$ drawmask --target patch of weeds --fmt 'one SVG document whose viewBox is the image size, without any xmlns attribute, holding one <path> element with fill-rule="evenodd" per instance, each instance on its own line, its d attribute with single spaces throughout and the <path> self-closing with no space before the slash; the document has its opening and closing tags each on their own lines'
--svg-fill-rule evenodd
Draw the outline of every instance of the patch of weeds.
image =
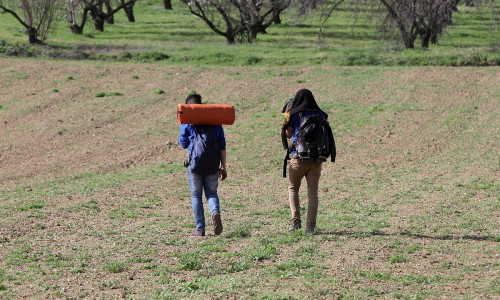
<svg viewBox="0 0 500 300">
<path fill-rule="evenodd" d="M 367 277 L 376 281 L 388 281 L 392 279 L 391 275 L 389 273 L 385 272 L 382 272 L 376 271 L 372 273 L 371 273 L 366 276 Z"/>
<path fill-rule="evenodd" d="M 229 262 L 230 268 L 228 271 L 230 273 L 235 273 L 250 269 L 252 266 L 249 262 L 249 261 L 242 259 L 244 260 L 238 260 Z"/>
<path fill-rule="evenodd" d="M 58 268 L 62 268 L 66 266 L 66 264 L 67 258 L 65 257 L 61 254 L 57 254 L 53 255 L 49 255 L 45 261 L 48 266 L 55 269 Z"/>
<path fill-rule="evenodd" d="M 8 266 L 9 265 L 21 265 L 30 262 L 38 261 L 38 258 L 34 256 L 31 252 L 32 250 L 30 246 L 28 245 L 23 245 L 20 249 L 12 251 L 5 256 L 5 260 Z"/>
<path fill-rule="evenodd" d="M 0 104 L 0 110 L 7 110 L 7 107 L 4 105 Z"/>
<path fill-rule="evenodd" d="M 121 287 L 120 282 L 116 280 L 105 280 L 102 285 L 104 288 L 113 289 L 117 289 Z"/>
<path fill-rule="evenodd" d="M 147 62 L 160 61 L 167 60 L 171 57 L 170 56 L 161 52 L 153 51 L 155 52 L 145 52 L 134 55 L 133 59 L 142 62 Z"/>
<path fill-rule="evenodd" d="M 500 278 L 496 277 L 498 278 L 494 278 L 490 283 L 489 288 L 491 294 L 494 295 L 500 295 Z"/>
<path fill-rule="evenodd" d="M 3 284 L 0 284 L 0 291 L 6 291 L 7 290 L 7 286 Z"/>
<path fill-rule="evenodd" d="M 349 53 L 344 59 L 343 64 L 350 66 L 371 65 L 371 66 L 375 65 L 379 65 L 383 63 L 383 58 L 374 54 L 370 53 Z"/>
<path fill-rule="evenodd" d="M 54 88 L 54 89 L 51 90 L 52 93 L 59 93 L 60 91 L 59 90 Z"/>
<path fill-rule="evenodd" d="M 117 92 L 100 92 L 98 93 L 94 96 L 98 98 L 102 97 L 115 96 L 119 96 L 123 95 L 123 93 Z"/>
<path fill-rule="evenodd" d="M 45 203 L 41 202 L 35 202 L 28 204 L 24 206 L 19 207 L 18 210 L 21 211 L 25 211 L 37 209 L 42 209 L 44 207 Z"/>
<path fill-rule="evenodd" d="M 300 230 L 296 230 L 288 233 L 289 234 L 284 234 L 279 237 L 276 238 L 276 242 L 281 245 L 286 245 L 295 244 L 302 240 L 306 235 L 304 231 Z"/>
<path fill-rule="evenodd" d="M 133 74 L 132 79 L 139 79 L 139 76 L 138 75 L 134 75 Z"/>
<path fill-rule="evenodd" d="M 183 285 L 179 288 L 179 291 L 185 293 L 192 293 L 200 289 L 199 285 L 195 282 L 191 282 Z"/>
<path fill-rule="evenodd" d="M 373 297 L 378 295 L 379 293 L 376 289 L 372 287 L 367 287 L 369 288 L 363 288 L 363 291 L 369 296 Z"/>
<path fill-rule="evenodd" d="M 221 252 L 225 250 L 227 245 L 226 241 L 222 239 L 212 239 L 207 241 L 200 244 L 199 247 L 202 251 L 202 252 L 209 253 Z"/>
<path fill-rule="evenodd" d="M 408 254 L 412 254 L 416 252 L 421 250 L 422 248 L 423 247 L 419 244 L 414 244 L 407 247 L 406 251 Z"/>
<path fill-rule="evenodd" d="M 60 128 L 58 131 L 58 134 L 61 135 L 65 133 L 66 131 L 67 133 L 67 129 L 63 127 L 64 128 Z"/>
<path fill-rule="evenodd" d="M 291 261 L 283 264 L 280 264 L 276 265 L 276 268 L 281 271 L 297 271 L 302 269 L 306 269 L 310 268 L 314 266 L 309 260 L 297 260 L 295 259 Z"/>
<path fill-rule="evenodd" d="M 161 94 L 165 94 L 165 91 L 161 89 L 156 89 L 152 91 L 154 92 L 152 93 L 160 95 Z"/>
<path fill-rule="evenodd" d="M 105 270 L 111 273 L 120 273 L 125 271 L 126 269 L 126 267 L 124 263 L 119 261 L 116 261 L 112 262 L 106 263 Z"/>
<path fill-rule="evenodd" d="M 85 270 L 83 268 L 79 267 L 74 267 L 70 269 L 70 273 L 75 274 L 80 274 L 85 272 Z"/>
<path fill-rule="evenodd" d="M 402 263 L 407 262 L 410 260 L 407 257 L 402 254 L 397 254 L 390 257 L 389 260 L 392 263 Z"/>
<path fill-rule="evenodd" d="M 255 261 L 261 261 L 269 258 L 274 255 L 277 255 L 279 252 L 277 248 L 267 240 L 262 240 L 264 241 L 261 241 L 259 246 L 255 249 L 250 250 L 247 252 L 247 256 L 250 260 Z"/>
<path fill-rule="evenodd" d="M 66 81 L 71 81 L 75 79 L 73 76 L 68 76 L 67 78 L 66 76 Z"/>
<path fill-rule="evenodd" d="M 404 286 L 408 286 L 412 284 L 428 284 L 432 282 L 433 281 L 429 278 L 423 275 L 417 274 L 407 274 L 397 278 L 397 281 L 402 283 Z"/>
<path fill-rule="evenodd" d="M 182 270 L 198 270 L 202 269 L 203 265 L 203 258 L 204 256 L 197 250 L 193 250 L 195 251 L 188 251 L 183 254 L 182 255 L 180 259 L 178 267 Z"/>
<path fill-rule="evenodd" d="M 251 233 L 249 228 L 244 226 L 241 226 L 237 227 L 231 232 L 226 236 L 229 238 L 246 238 L 251 236 Z"/>
<path fill-rule="evenodd" d="M 259 57 L 255 56 L 250 56 L 246 58 L 243 63 L 245 65 L 254 65 L 259 63 L 263 60 Z"/>
<path fill-rule="evenodd" d="M 136 209 L 135 205 L 127 205 L 116 209 L 112 209 L 109 213 L 109 217 L 112 219 L 117 219 L 126 218 L 133 219 L 138 218 L 138 213 Z"/>
<path fill-rule="evenodd" d="M 152 293 L 151 298 L 152 299 L 170 300 L 174 300 L 178 298 L 179 297 L 174 296 L 170 290 L 166 289 L 162 290 L 157 290 Z"/>
</svg>

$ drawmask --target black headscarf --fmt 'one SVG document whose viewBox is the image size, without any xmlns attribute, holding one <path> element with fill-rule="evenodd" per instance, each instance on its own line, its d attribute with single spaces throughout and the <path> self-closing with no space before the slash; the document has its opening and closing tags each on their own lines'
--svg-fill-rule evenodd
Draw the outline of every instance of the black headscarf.
<svg viewBox="0 0 500 300">
<path fill-rule="evenodd" d="M 327 118 L 329 116 L 319 108 L 311 91 L 307 89 L 300 89 L 296 94 L 293 101 L 292 108 L 287 112 L 291 115 L 302 111 L 320 111 L 326 115 Z"/>
</svg>

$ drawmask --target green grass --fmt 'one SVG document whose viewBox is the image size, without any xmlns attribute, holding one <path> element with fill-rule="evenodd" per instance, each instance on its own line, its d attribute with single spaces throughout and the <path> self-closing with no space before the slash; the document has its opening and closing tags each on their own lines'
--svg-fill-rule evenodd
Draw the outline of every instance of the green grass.
<svg viewBox="0 0 500 300">
<path fill-rule="evenodd" d="M 500 32 L 497 25 L 491 25 L 491 11 L 480 12 L 463 6 L 459 6 L 459 12 L 454 13 L 453 25 L 449 26 L 437 45 L 433 45 L 427 50 L 418 49 L 412 50 L 391 50 L 395 44 L 391 42 L 380 42 L 380 36 L 374 23 L 377 18 L 369 17 L 372 13 L 369 8 L 360 11 L 356 23 L 350 7 L 344 4 L 334 13 L 325 26 L 323 39 L 318 38 L 320 17 L 318 12 L 305 19 L 297 17 L 293 10 L 286 11 L 282 16 L 282 24 L 269 27 L 268 34 L 259 34 L 255 43 L 229 46 L 223 37 L 214 33 L 200 20 L 191 15 L 184 4 L 178 2 L 172 10 L 165 10 L 154 0 L 138 2 L 135 6 L 136 23 L 129 23 L 122 12 L 116 15 L 114 25 L 106 24 L 104 32 L 96 32 L 89 25 L 85 29 L 84 35 L 79 36 L 71 34 L 64 21 L 59 22 L 56 33 L 51 35 L 47 43 L 48 47 L 28 46 L 21 27 L 14 18 L 6 14 L 0 14 L 0 26 L 6 29 L 0 32 L 0 54 L 6 55 L 56 57 L 65 57 L 85 59 L 144 62 L 180 65 L 246 65 L 285 66 L 324 65 L 382 65 L 397 66 L 420 65 L 498 65 L 500 60 L 499 48 Z"/>
</svg>

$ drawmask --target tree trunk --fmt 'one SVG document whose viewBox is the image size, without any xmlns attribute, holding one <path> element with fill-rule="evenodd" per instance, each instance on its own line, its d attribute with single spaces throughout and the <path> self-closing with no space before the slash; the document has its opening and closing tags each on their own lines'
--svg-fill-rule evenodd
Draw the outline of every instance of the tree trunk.
<svg viewBox="0 0 500 300">
<path fill-rule="evenodd" d="M 72 24 L 70 27 L 72 33 L 75 34 L 82 35 L 83 33 L 83 27 L 80 27 L 80 26 L 76 24 Z"/>
<path fill-rule="evenodd" d="M 227 35 L 226 38 L 229 45 L 233 45 L 235 44 L 235 40 L 234 36 L 230 35 Z"/>
<path fill-rule="evenodd" d="M 171 0 L 163 0 L 164 7 L 165 9 L 169 9 L 169 10 L 173 9 L 172 7 Z"/>
<path fill-rule="evenodd" d="M 99 17 L 95 17 L 94 20 L 94 25 L 96 30 L 103 32 L 104 30 L 104 21 L 103 19 Z"/>
<path fill-rule="evenodd" d="M 276 24 L 281 24 L 282 20 L 281 22 L 280 14 L 277 14 L 274 19 L 273 22 Z"/>
<path fill-rule="evenodd" d="M 426 48 L 427 49 L 429 47 L 430 35 L 427 33 L 421 35 L 421 46 L 422 48 Z"/>
<path fill-rule="evenodd" d="M 38 39 L 37 34 L 37 30 L 34 28 L 31 27 L 27 29 L 29 38 L 29 43 L 32 44 L 42 44 L 42 41 Z"/>
<path fill-rule="evenodd" d="M 415 40 L 411 35 L 407 33 L 403 33 L 403 39 L 405 46 L 406 49 L 413 49 L 414 47 L 414 40 Z"/>
<path fill-rule="evenodd" d="M 105 19 L 106 23 L 110 24 L 114 24 L 114 15 L 110 13 L 114 10 L 113 9 L 111 5 L 109 0 L 104 1 L 106 8 L 106 15 L 108 15 L 110 16 Z"/>
<path fill-rule="evenodd" d="M 125 12 L 130 23 L 131 22 L 135 22 L 135 18 L 133 9 L 133 5 L 128 5 L 124 7 Z"/>
</svg>

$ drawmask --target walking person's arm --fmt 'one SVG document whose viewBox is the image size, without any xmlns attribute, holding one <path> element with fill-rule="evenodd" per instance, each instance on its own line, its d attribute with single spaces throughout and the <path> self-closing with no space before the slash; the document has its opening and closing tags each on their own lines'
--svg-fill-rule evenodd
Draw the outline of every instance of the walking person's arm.
<svg viewBox="0 0 500 300">
<path fill-rule="evenodd" d="M 221 181 L 225 180 L 227 176 L 226 163 L 226 150 L 221 150 L 221 164 L 219 176 L 220 176 Z"/>
</svg>

